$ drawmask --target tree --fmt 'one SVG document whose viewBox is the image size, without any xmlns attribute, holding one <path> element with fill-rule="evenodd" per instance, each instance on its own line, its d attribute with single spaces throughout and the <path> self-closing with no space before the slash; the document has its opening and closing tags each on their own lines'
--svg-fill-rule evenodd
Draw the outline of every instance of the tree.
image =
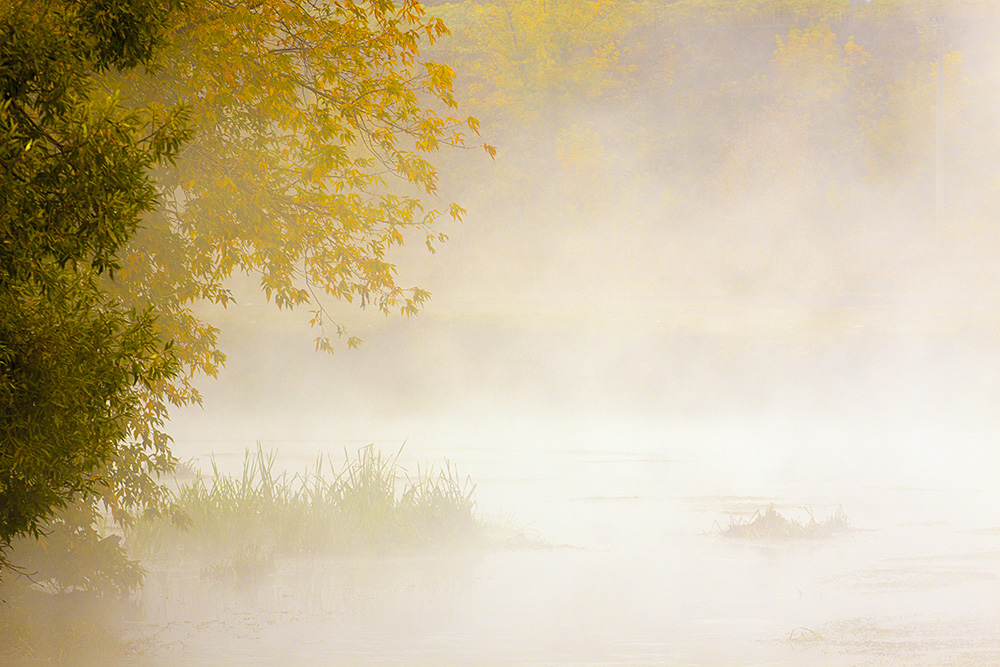
<svg viewBox="0 0 1000 667">
<path fill-rule="evenodd" d="M 169 341 L 180 372 L 146 376 L 134 387 L 140 410 L 132 413 L 102 482 L 101 501 L 124 523 L 141 507 L 155 508 L 160 497 L 157 475 L 173 465 L 163 421 L 170 406 L 201 401 L 194 380 L 200 374 L 216 375 L 226 358 L 217 345 L 217 330 L 194 315 L 193 306 L 205 300 L 225 304 L 231 300 L 226 281 L 237 271 L 258 274 L 263 292 L 281 308 L 308 306 L 319 329 L 317 349 L 333 350 L 333 337 L 344 336 L 351 348 L 361 342 L 329 317 L 327 300 L 341 300 L 411 316 L 430 295 L 424 290 L 397 285 L 390 250 L 416 233 L 430 250 L 446 238 L 432 227 L 441 214 L 459 218 L 463 212 L 457 204 L 425 209 L 424 200 L 437 194 L 438 176 L 428 157 L 442 146 L 461 146 L 478 121 L 453 117 L 452 70 L 420 57 L 420 46 L 448 34 L 446 26 L 413 0 L 311 0 L 190 0 L 175 14 L 152 69 L 108 70 L 97 83 L 131 109 L 164 115 L 181 104 L 190 112 L 191 137 L 174 162 L 154 171 L 161 205 L 144 215 L 141 227 L 130 226 L 114 247 L 115 279 L 102 284 L 112 302 L 127 303 L 139 313 L 155 310 L 157 318 L 149 324 L 158 340 Z M 100 517 L 91 498 L 88 511 L 75 508 L 76 533 L 99 539 L 91 524 Z"/>
<path fill-rule="evenodd" d="M 0 6 L 0 367 L 0 573 L 6 565 L 12 539 L 43 534 L 55 513 L 71 502 L 107 489 L 107 479 L 142 405 L 142 390 L 171 376 L 177 369 L 169 347 L 157 339 L 152 309 L 134 310 L 107 294 L 101 283 L 118 269 L 117 253 L 158 199 L 148 171 L 176 154 L 185 135 L 182 112 L 127 109 L 112 95 L 99 93 L 94 83 L 95 72 L 130 69 L 149 61 L 168 22 L 170 7 L 147 0 L 102 1 L 19 0 Z"/>
<path fill-rule="evenodd" d="M 869 92 L 865 67 L 870 55 L 850 37 L 843 41 L 824 23 L 802 29 L 792 26 L 785 37 L 778 34 L 767 78 L 761 78 L 760 107 L 749 110 L 746 132 L 727 149 L 727 161 L 721 174 L 720 191 L 741 199 L 747 191 L 771 187 L 793 187 L 802 192 L 834 188 L 840 171 L 845 171 L 855 179 L 864 153 L 861 137 L 864 130 L 859 120 Z"/>
</svg>

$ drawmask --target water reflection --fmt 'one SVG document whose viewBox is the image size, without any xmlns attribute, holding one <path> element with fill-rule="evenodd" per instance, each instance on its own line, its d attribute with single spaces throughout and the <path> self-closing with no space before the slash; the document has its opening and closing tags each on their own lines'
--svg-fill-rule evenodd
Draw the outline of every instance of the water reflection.
<svg viewBox="0 0 1000 667">
<path fill-rule="evenodd" d="M 206 582 L 195 568 L 168 567 L 154 573 L 143 595 L 147 616 L 137 633 L 156 636 L 152 663 L 221 664 L 613 664 L 932 665 L 947 656 L 950 664 L 996 664 L 1000 659 L 1000 534 L 990 509 L 999 506 L 1000 494 L 990 490 L 888 486 L 820 486 L 807 476 L 765 489 L 759 477 L 748 495 L 725 494 L 735 484 L 713 463 L 718 452 L 709 447 L 700 461 L 695 450 L 679 448 L 672 457 L 659 448 L 589 447 L 427 448 L 408 443 L 402 462 L 448 458 L 477 482 L 480 508 L 485 514 L 515 511 L 547 540 L 546 547 L 355 560 L 285 560 L 260 582 L 234 587 Z M 793 518 L 826 517 L 842 505 L 855 530 L 823 540 L 738 541 L 724 538 L 716 527 L 772 504 Z"/>
</svg>

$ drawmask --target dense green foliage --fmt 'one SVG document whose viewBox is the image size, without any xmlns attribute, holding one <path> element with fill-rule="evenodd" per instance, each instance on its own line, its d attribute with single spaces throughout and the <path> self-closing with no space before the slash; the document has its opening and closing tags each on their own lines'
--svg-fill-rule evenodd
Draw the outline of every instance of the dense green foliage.
<svg viewBox="0 0 1000 667">
<path fill-rule="evenodd" d="M 114 96 L 95 87 L 95 71 L 129 69 L 149 60 L 169 17 L 169 6 L 156 2 L 41 2 L 21 0 L 0 7 L 0 199 L 0 566 L 14 537 L 42 534 L 54 512 L 85 495 L 102 490 L 112 506 L 116 499 L 108 480 L 142 405 L 140 389 L 170 376 L 177 369 L 168 347 L 157 338 L 150 310 L 138 311 L 107 295 L 100 283 L 118 268 L 117 254 L 158 198 L 148 171 L 176 155 L 184 135 L 179 112 L 155 113 L 125 109 Z"/>
</svg>

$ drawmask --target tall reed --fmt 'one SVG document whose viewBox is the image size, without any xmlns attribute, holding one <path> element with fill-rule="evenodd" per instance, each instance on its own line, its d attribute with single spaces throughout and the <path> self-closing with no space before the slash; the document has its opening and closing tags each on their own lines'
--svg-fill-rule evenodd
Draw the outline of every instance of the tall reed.
<svg viewBox="0 0 1000 667">
<path fill-rule="evenodd" d="M 345 452 L 345 463 L 337 469 L 330 458 L 319 457 L 314 468 L 295 474 L 274 474 L 275 451 L 265 452 L 258 442 L 256 451 L 247 450 L 241 477 L 221 475 L 213 458 L 211 478 L 199 477 L 179 485 L 172 496 L 174 516 L 185 516 L 186 528 L 156 513 L 144 517 L 126 534 L 126 542 L 134 556 L 230 558 L 251 548 L 271 554 L 337 554 L 357 552 L 385 552 L 427 547 L 478 539 L 482 533 L 473 496 L 475 487 L 468 479 L 462 480 L 452 465 L 419 469 L 411 478 L 398 464 L 399 452 L 389 458 L 372 446 L 363 448 L 352 458 Z"/>
</svg>

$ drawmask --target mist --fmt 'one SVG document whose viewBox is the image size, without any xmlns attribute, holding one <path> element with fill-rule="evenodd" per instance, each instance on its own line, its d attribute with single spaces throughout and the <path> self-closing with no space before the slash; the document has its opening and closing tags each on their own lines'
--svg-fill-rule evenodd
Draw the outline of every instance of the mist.
<svg viewBox="0 0 1000 667">
<path fill-rule="evenodd" d="M 622 60 L 599 92 L 521 90 L 525 108 L 488 106 L 479 69 L 459 60 L 476 31 L 459 3 L 426 3 L 452 21 L 455 35 L 436 55 L 456 59 L 457 89 L 483 118 L 482 136 L 499 147 L 496 161 L 470 151 L 441 155 L 442 201 L 456 200 L 469 210 L 463 222 L 440 223 L 450 239 L 431 256 L 416 237 L 393 255 L 402 283 L 418 285 L 434 295 L 415 318 L 392 317 L 346 304 L 326 304 L 363 346 L 317 354 L 306 314 L 275 310 L 251 275 L 233 281 L 234 305 L 198 309 L 216 327 L 229 361 L 218 379 L 199 381 L 204 404 L 175 410 L 168 425 L 174 454 L 200 472 L 240 473 L 248 447 L 276 451 L 276 470 L 297 473 L 323 456 L 340 461 L 368 445 L 393 454 L 408 473 L 447 462 L 474 485 L 477 517 L 521 537 L 498 546 L 388 555 L 276 559 L 272 573 L 249 585 L 209 586 L 193 564 L 150 563 L 137 633 L 150 639 L 147 664 L 991 665 L 1000 662 L 1000 414 L 1000 226 L 1000 100 L 996 10 L 873 2 L 817 19 L 774 11 L 749 22 L 691 10 L 696 3 L 653 3 L 621 38 Z M 727 529 L 756 522 L 770 507 L 801 526 L 842 514 L 850 526 L 823 537 L 738 539 Z M 815 61 L 802 54 L 814 47 L 830 49 Z"/>
</svg>

